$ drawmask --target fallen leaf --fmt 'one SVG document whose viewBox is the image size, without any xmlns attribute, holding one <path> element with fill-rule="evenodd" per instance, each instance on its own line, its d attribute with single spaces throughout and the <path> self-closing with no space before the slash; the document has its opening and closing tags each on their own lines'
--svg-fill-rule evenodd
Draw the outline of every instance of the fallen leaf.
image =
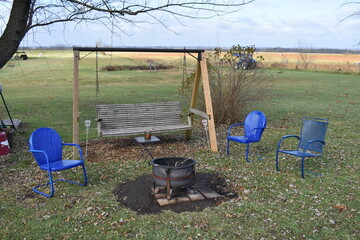
<svg viewBox="0 0 360 240">
<path fill-rule="evenodd" d="M 346 210 L 346 206 L 343 204 L 337 204 L 336 203 L 335 208 L 337 208 L 339 212 L 343 212 L 341 211 Z"/>
</svg>

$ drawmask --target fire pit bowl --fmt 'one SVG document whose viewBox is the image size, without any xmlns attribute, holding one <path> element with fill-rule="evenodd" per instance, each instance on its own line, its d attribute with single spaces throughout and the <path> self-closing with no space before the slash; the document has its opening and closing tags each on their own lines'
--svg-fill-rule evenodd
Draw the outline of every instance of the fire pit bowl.
<svg viewBox="0 0 360 240">
<path fill-rule="evenodd" d="M 187 187 L 194 185 L 195 181 L 195 167 L 196 161 L 192 159 L 188 158 L 180 157 L 167 157 L 163 158 L 158 158 L 151 161 L 150 163 L 152 166 L 152 173 L 154 185 L 166 187 L 168 192 L 168 199 L 169 197 L 170 189 Z"/>
</svg>

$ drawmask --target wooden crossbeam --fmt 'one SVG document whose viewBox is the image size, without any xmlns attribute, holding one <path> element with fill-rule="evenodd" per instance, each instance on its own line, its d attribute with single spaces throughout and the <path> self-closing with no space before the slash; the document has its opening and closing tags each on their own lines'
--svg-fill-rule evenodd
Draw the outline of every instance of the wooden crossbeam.
<svg viewBox="0 0 360 240">
<path fill-rule="evenodd" d="M 189 110 L 190 112 L 202 117 L 202 118 L 207 119 L 209 119 L 210 118 L 208 114 L 194 108 L 190 108 Z"/>
</svg>

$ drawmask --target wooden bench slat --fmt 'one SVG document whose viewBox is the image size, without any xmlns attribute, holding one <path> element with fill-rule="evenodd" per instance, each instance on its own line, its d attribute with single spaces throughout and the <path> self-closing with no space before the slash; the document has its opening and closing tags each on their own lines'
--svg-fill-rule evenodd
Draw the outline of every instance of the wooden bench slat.
<svg viewBox="0 0 360 240">
<path fill-rule="evenodd" d="M 143 128 L 145 127 L 138 128 L 118 129 L 119 128 L 102 130 L 101 135 L 104 137 L 123 136 L 140 135 L 144 134 L 145 131 L 151 131 L 152 133 L 156 133 L 173 132 L 180 131 L 191 130 L 191 125 L 179 125 L 175 126 L 170 126 L 155 128 L 157 127 L 153 127 Z"/>
<path fill-rule="evenodd" d="M 156 133 L 191 130 L 192 126 L 188 124 L 181 124 L 181 107 L 179 102 L 162 102 L 160 103 L 125 104 L 102 104 L 96 106 L 98 123 L 98 129 L 99 135 L 105 137 L 138 135 L 142 134 L 146 131 L 150 131 Z"/>
</svg>

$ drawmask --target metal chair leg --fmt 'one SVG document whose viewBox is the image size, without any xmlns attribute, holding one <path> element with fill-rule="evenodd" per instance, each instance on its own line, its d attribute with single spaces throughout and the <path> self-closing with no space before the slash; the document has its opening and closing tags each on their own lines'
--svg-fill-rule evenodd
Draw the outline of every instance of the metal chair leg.
<svg viewBox="0 0 360 240">
<path fill-rule="evenodd" d="M 230 142 L 231 141 L 227 140 L 226 153 L 229 157 L 230 156 L 229 149 Z"/>
<path fill-rule="evenodd" d="M 250 144 L 248 142 L 246 145 L 246 161 L 249 162 L 250 162 L 248 158 L 249 152 L 249 148 Z"/>
<path fill-rule="evenodd" d="M 280 171 L 279 167 L 279 163 L 278 156 L 279 152 L 277 149 L 276 154 L 276 170 L 279 171 Z"/>
<path fill-rule="evenodd" d="M 44 184 L 33 187 L 33 191 L 38 193 L 46 197 L 51 197 L 53 196 L 55 191 L 54 187 L 54 183 L 60 181 L 65 181 L 70 183 L 75 184 L 82 186 L 84 186 L 86 185 L 88 181 L 87 176 L 85 165 L 84 164 L 82 165 L 83 171 L 84 183 L 75 182 L 67 179 L 59 179 L 54 181 L 52 177 L 52 172 L 48 170 L 49 182 Z M 47 185 L 50 185 L 50 194 L 47 194 L 37 189 L 37 188 L 42 187 Z"/>
<path fill-rule="evenodd" d="M 301 174 L 302 178 L 304 178 L 305 180 L 304 173 L 304 163 L 305 157 L 302 157 L 301 160 Z"/>
<path fill-rule="evenodd" d="M 53 172 L 49 171 L 48 170 L 49 182 L 41 185 L 36 186 L 32 188 L 33 191 L 38 193 L 46 197 L 52 197 L 54 194 L 54 183 L 52 177 L 52 173 Z M 42 187 L 47 185 L 50 185 L 50 194 L 47 194 L 41 191 L 37 190 L 37 188 Z"/>
<path fill-rule="evenodd" d="M 82 186 L 88 185 L 87 184 L 88 180 L 86 170 L 85 164 L 82 165 L 83 170 L 84 180 L 84 184 L 79 184 Z"/>
</svg>

